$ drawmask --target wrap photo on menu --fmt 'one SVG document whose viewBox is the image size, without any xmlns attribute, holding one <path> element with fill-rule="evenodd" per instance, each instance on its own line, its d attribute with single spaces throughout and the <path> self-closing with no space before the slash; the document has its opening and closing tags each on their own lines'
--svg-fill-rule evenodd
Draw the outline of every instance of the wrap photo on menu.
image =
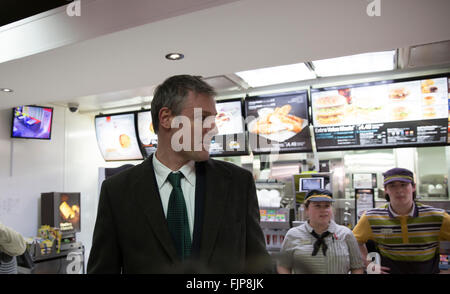
<svg viewBox="0 0 450 294">
<path fill-rule="evenodd" d="M 247 138 L 246 137 L 243 117 L 242 104 L 242 98 L 218 101 L 216 103 L 217 116 L 216 114 L 215 122 L 218 132 L 212 139 L 209 151 L 211 156 L 221 156 L 244 155 L 248 154 Z"/>
<path fill-rule="evenodd" d="M 311 150 L 310 134 L 308 124 L 308 109 L 307 94 L 305 90 L 302 92 L 250 97 L 246 99 L 246 109 L 248 129 L 250 136 L 250 145 L 254 153 L 268 153 L 278 151 L 281 153 L 285 152 L 306 151 Z"/>
</svg>

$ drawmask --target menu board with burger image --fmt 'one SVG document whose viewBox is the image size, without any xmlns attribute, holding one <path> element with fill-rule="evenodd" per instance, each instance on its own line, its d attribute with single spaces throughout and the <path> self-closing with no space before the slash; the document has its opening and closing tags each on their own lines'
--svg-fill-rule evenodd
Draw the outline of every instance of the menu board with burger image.
<svg viewBox="0 0 450 294">
<path fill-rule="evenodd" d="M 246 118 L 249 134 L 249 142 L 254 154 L 275 153 L 307 152 L 312 151 L 311 139 L 308 124 L 308 98 L 307 91 L 299 91 L 295 92 L 256 96 L 245 98 Z"/>
<path fill-rule="evenodd" d="M 98 145 L 105 161 L 136 160 L 144 159 L 143 158 L 137 139 L 135 125 L 135 112 L 131 113 L 125 113 L 106 115 L 100 115 L 95 117 L 95 126 Z"/>
<path fill-rule="evenodd" d="M 447 77 L 430 77 L 397 81 L 385 81 L 345 86 L 316 89 L 311 89 L 311 95 L 314 130 L 318 151 L 361 148 L 374 148 L 400 146 L 418 146 L 430 144 L 438 145 L 447 143 L 448 113 L 448 92 Z"/>
<path fill-rule="evenodd" d="M 248 155 L 249 153 L 247 136 L 245 131 L 245 127 L 243 115 L 243 102 L 241 98 L 217 101 L 216 106 L 217 113 L 215 123 L 218 131 L 217 135 L 212 138 L 209 151 L 210 156 L 227 156 Z"/>
</svg>

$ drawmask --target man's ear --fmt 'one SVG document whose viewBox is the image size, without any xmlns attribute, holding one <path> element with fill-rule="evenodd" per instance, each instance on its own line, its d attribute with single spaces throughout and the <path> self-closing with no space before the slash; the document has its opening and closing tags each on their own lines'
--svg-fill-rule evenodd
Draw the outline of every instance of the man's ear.
<svg viewBox="0 0 450 294">
<path fill-rule="evenodd" d="M 158 116 L 159 120 L 159 128 L 170 129 L 171 127 L 172 115 L 172 111 L 167 107 L 162 107 L 159 112 Z"/>
</svg>

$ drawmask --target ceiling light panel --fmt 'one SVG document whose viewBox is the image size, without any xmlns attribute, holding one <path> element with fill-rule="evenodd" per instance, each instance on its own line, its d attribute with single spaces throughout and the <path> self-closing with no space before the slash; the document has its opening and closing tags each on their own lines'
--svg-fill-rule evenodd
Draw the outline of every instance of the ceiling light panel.
<svg viewBox="0 0 450 294">
<path fill-rule="evenodd" d="M 259 87 L 271 85 L 298 81 L 312 79 L 316 78 L 315 74 L 311 71 L 309 69 L 306 65 L 302 63 L 287 65 L 274 67 L 264 68 L 240 72 L 235 73 L 244 80 L 249 86 L 254 87 Z"/>
<path fill-rule="evenodd" d="M 377 52 L 360 54 L 328 59 L 320 60 L 312 62 L 316 75 L 321 77 L 344 75 L 364 73 L 394 70 L 395 68 L 395 56 L 396 52 L 395 49 L 390 51 Z"/>
</svg>

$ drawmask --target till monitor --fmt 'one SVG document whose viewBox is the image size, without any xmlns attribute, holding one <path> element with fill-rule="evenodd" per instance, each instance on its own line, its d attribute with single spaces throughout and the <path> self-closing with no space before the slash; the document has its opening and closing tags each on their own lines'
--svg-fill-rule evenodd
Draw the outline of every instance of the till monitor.
<svg viewBox="0 0 450 294">
<path fill-rule="evenodd" d="M 322 177 L 314 177 L 312 178 L 300 178 L 299 181 L 299 192 L 307 192 L 311 190 L 318 189 L 323 189 L 324 187 L 324 178 Z"/>
</svg>

